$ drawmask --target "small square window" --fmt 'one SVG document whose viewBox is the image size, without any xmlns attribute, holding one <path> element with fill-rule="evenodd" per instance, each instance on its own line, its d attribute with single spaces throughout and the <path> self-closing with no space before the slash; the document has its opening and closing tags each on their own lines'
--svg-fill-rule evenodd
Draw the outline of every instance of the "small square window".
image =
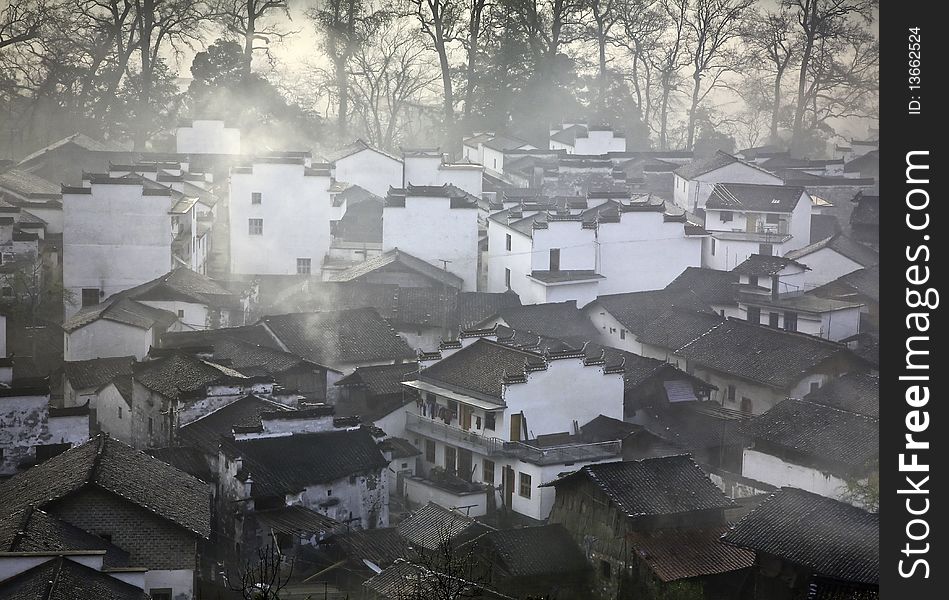
<svg viewBox="0 0 949 600">
<path fill-rule="evenodd" d="M 263 235 L 263 219 L 248 219 L 248 231 L 249 235 Z"/>
<path fill-rule="evenodd" d="M 487 430 L 494 431 L 496 426 L 496 417 L 494 413 L 490 412 L 485 414 L 485 418 L 484 429 Z"/>
<path fill-rule="evenodd" d="M 177 315 L 179 319 L 184 318 L 185 314 L 185 313 L 184 309 L 178 309 L 177 311 Z"/>
<path fill-rule="evenodd" d="M 487 484 L 494 485 L 495 481 L 495 464 L 492 460 L 483 459 L 483 474 L 482 478 L 483 482 Z"/>
<path fill-rule="evenodd" d="M 261 204 L 262 198 L 262 193 L 258 192 L 253 192 L 252 194 L 251 203 L 257 205 L 257 204 Z"/>
<path fill-rule="evenodd" d="M 612 571 L 612 567 L 610 562 L 606 560 L 600 560 L 600 574 L 603 579 L 611 579 Z"/>
<path fill-rule="evenodd" d="M 528 499 L 531 498 L 531 475 L 521 472 L 519 474 L 519 494 L 520 496 Z"/>
<path fill-rule="evenodd" d="M 297 268 L 297 274 L 302 274 L 307 275 L 311 274 L 311 258 L 297 258 L 296 262 Z"/>
<path fill-rule="evenodd" d="M 721 210 L 720 215 L 721 222 L 731 222 L 733 219 L 733 213 L 730 211 L 722 211 Z"/>
<path fill-rule="evenodd" d="M 507 251 L 511 251 L 512 249 L 512 237 L 510 234 L 506 234 L 505 246 Z"/>
<path fill-rule="evenodd" d="M 736 389 L 734 385 L 728 385 L 727 388 L 727 397 L 729 401 L 735 401 L 736 395 Z"/>
</svg>

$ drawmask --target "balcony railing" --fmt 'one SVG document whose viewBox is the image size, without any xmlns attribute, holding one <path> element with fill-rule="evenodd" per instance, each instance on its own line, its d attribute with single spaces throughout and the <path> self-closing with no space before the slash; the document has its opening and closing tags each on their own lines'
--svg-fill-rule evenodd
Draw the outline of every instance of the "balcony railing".
<svg viewBox="0 0 949 600">
<path fill-rule="evenodd" d="M 569 444 L 541 447 L 518 441 L 511 442 L 470 432 L 437 420 L 411 413 L 406 413 L 406 428 L 410 431 L 448 443 L 454 444 L 490 456 L 506 456 L 541 465 L 597 461 L 620 456 L 623 446 L 619 440 L 593 443 Z"/>
</svg>

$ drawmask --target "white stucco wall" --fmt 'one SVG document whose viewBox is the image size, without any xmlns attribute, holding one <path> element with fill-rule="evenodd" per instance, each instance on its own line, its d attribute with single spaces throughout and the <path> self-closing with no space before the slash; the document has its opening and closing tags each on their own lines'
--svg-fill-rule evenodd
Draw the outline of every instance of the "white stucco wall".
<svg viewBox="0 0 949 600">
<path fill-rule="evenodd" d="M 95 399 L 96 413 L 99 429 L 114 438 L 128 444 L 132 444 L 132 412 L 127 402 L 118 391 L 114 384 L 110 383 L 99 391 Z"/>
<path fill-rule="evenodd" d="M 334 164 L 334 175 L 337 181 L 346 182 L 359 186 L 376 195 L 384 198 L 390 187 L 397 188 L 401 187 L 403 166 L 402 162 L 372 149 L 365 149 L 338 160 Z"/>
<path fill-rule="evenodd" d="M 478 210 L 474 208 L 451 208 L 449 198 L 407 196 L 404 207 L 386 206 L 383 210 L 383 252 L 397 248 L 440 268 L 444 265 L 441 260 L 451 261 L 444 267 L 450 272 L 462 278 L 464 292 L 477 290 L 478 242 Z"/>
<path fill-rule="evenodd" d="M 332 205 L 328 190 L 331 181 L 328 175 L 306 175 L 303 164 L 281 164 L 262 163 L 253 165 L 253 173 L 232 172 L 230 177 L 229 208 L 231 272 L 235 274 L 297 274 L 297 258 L 310 258 L 312 274 L 318 274 L 331 242 L 330 221 L 340 218 Z M 249 219 L 263 219 L 263 235 L 249 235 Z M 261 192 L 261 204 L 252 204 L 252 195 Z"/>
<path fill-rule="evenodd" d="M 225 122 L 218 120 L 195 120 L 187 127 L 178 127 L 176 131 L 176 152 L 187 154 L 239 154 L 241 150 L 240 135 L 240 129 L 225 127 Z"/>
<path fill-rule="evenodd" d="M 824 473 L 813 468 L 788 462 L 778 457 L 747 447 L 743 452 L 742 476 L 778 487 L 789 486 L 805 490 L 829 498 L 842 500 L 847 491 L 847 486 L 844 480 L 829 473 Z"/>
<path fill-rule="evenodd" d="M 674 177 L 674 203 L 683 209 L 694 212 L 698 208 L 705 208 L 706 202 L 716 183 L 745 183 L 779 185 L 783 184 L 783 180 L 776 176 L 742 163 L 736 162 L 702 175 L 687 181 L 677 174 Z"/>
<path fill-rule="evenodd" d="M 83 287 L 104 290 L 104 297 L 152 280 L 170 271 L 173 267 L 171 218 L 168 213 L 172 204 L 171 196 L 143 196 L 141 185 L 92 184 L 92 194 L 63 194 L 64 223 L 63 242 L 63 286 L 74 295 L 75 304 L 66 303 L 65 312 L 67 318 L 79 310 Z"/>
<path fill-rule="evenodd" d="M 592 323 L 599 333 L 597 343 L 643 356 L 643 346 L 633 334 L 626 330 L 624 326 L 600 305 L 596 303 L 591 303 L 584 308 L 584 313 Z"/>
<path fill-rule="evenodd" d="M 357 529 L 366 529 L 387 527 L 389 520 L 389 501 L 388 480 L 382 468 L 377 472 L 354 475 L 355 482 L 348 476 L 330 483 L 307 486 L 299 498 L 299 504 L 339 521 L 346 521 L 352 518 L 359 518 L 350 525 Z M 332 497 L 340 501 L 330 506 L 320 505 Z M 375 514 L 375 523 L 370 523 L 370 517 Z"/>
<path fill-rule="evenodd" d="M 821 286 L 862 268 L 862 265 L 844 256 L 831 248 L 824 247 L 799 258 L 798 261 L 808 266 L 811 270 L 806 272 L 803 276 L 804 287 L 808 290 Z"/>
<path fill-rule="evenodd" d="M 64 360 L 73 361 L 110 357 L 135 356 L 138 360 L 142 360 L 156 339 L 152 329 L 147 330 L 111 321 L 100 319 L 64 335 Z"/>
<path fill-rule="evenodd" d="M 421 479 L 405 479 L 405 493 L 408 500 L 415 505 L 424 505 L 432 501 L 445 508 L 465 507 L 462 512 L 472 518 L 487 515 L 487 493 L 479 492 L 467 494 L 457 494 L 431 485 Z"/>
</svg>

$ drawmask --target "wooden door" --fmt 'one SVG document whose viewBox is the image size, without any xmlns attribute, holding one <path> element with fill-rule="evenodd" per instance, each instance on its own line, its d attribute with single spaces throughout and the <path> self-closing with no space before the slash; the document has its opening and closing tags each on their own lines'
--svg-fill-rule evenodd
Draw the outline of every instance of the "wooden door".
<svg viewBox="0 0 949 600">
<path fill-rule="evenodd" d="M 465 480 L 470 482 L 472 478 L 473 463 L 471 451 L 459 447 L 458 452 L 458 463 L 457 472 L 458 476 Z"/>
<path fill-rule="evenodd" d="M 521 441 L 521 422 L 522 414 L 512 414 L 510 422 L 510 441 Z"/>
<path fill-rule="evenodd" d="M 513 494 L 515 482 L 515 474 L 513 469 L 509 466 L 504 466 L 504 503 L 508 508 L 512 508 Z"/>
<path fill-rule="evenodd" d="M 461 411 L 461 428 L 467 431 L 471 428 L 471 419 L 472 415 L 470 407 L 462 405 L 460 409 Z"/>
</svg>

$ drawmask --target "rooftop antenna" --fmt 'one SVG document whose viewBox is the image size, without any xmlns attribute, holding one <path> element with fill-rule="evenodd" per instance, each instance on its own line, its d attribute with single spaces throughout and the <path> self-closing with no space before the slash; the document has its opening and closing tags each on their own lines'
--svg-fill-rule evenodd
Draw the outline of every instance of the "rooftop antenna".
<svg viewBox="0 0 949 600">
<path fill-rule="evenodd" d="M 443 270 L 447 270 L 447 264 L 453 262 L 452 260 L 435 258 L 435 260 L 443 263 Z"/>
</svg>

